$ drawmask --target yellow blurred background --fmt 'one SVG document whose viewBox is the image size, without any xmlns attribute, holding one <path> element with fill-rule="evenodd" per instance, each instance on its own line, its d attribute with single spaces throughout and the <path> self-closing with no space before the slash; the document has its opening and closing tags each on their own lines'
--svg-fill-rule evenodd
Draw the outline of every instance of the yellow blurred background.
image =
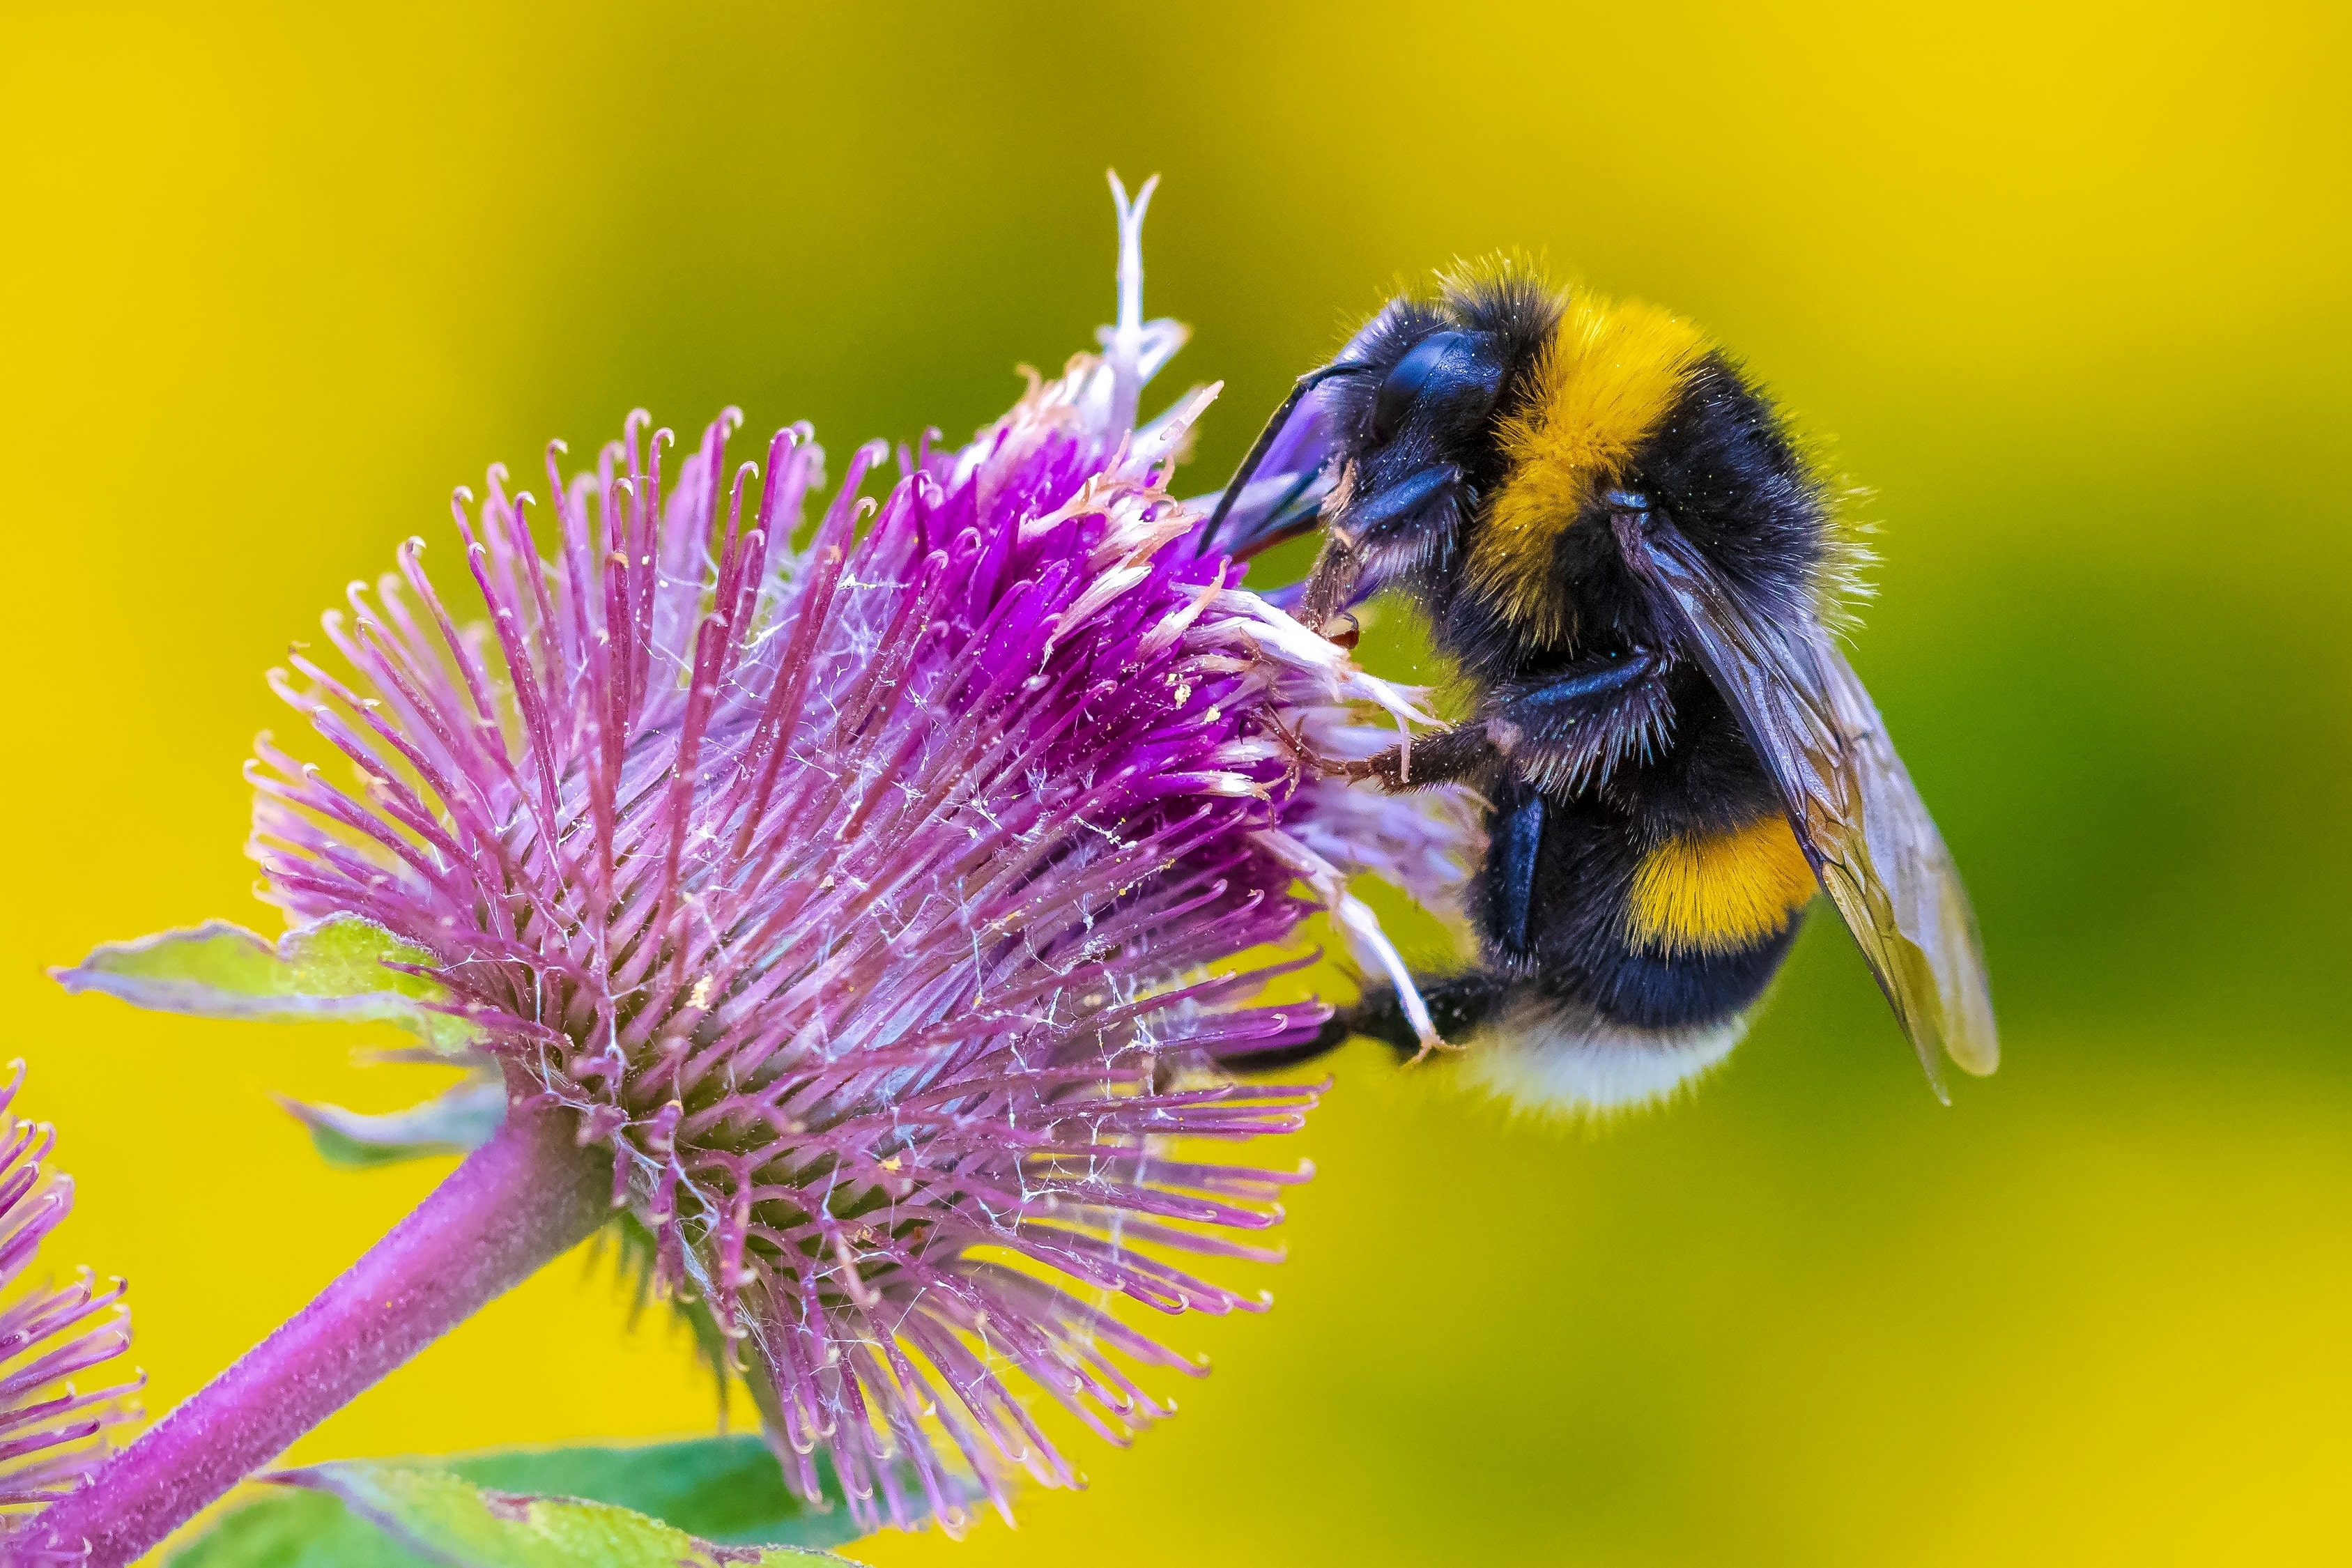
<svg viewBox="0 0 2352 1568">
<path fill-rule="evenodd" d="M 1323 1173 L 1297 1199 L 1269 1317 L 1168 1327 L 1218 1366 L 1134 1451 L 1081 1448 L 1090 1492 L 1030 1497 L 1022 1530 L 866 1542 L 873 1563 L 1901 1563 L 2341 1562 L 2352 1523 L 2352 1066 L 2342 989 L 2352 966 L 2352 595 L 2345 14 L 2323 6 L 1446 7 L 1201 4 L 1118 8 L 488 7 L 13 7 L 0 65 L 7 175 L 0 407 L 10 439 L 5 1019 L 81 1194 L 54 1260 L 127 1273 L 158 1412 L 298 1307 L 446 1168 L 329 1172 L 268 1090 L 385 1109 L 427 1087 L 424 1069 L 354 1068 L 352 1034 L 185 1021 L 62 994 L 40 972 L 101 942 L 219 914 L 266 925 L 242 851 L 249 736 L 282 720 L 259 674 L 410 531 L 446 543 L 446 492 L 499 458 L 528 477 L 551 435 L 589 452 L 639 402 L 683 429 L 736 401 L 758 430 L 807 416 L 830 445 L 976 426 L 1010 402 L 1016 361 L 1055 366 L 1110 310 L 1112 230 L 1101 171 L 1165 176 L 1148 234 L 1149 309 L 1196 325 L 1176 374 L 1229 380 L 1192 473 L 1213 489 L 1282 389 L 1394 279 L 1493 246 L 1526 245 L 1604 289 L 1670 302 L 1733 343 L 1878 494 L 1884 584 L 1857 655 L 1976 890 L 2006 1028 L 2004 1070 L 1936 1105 L 1849 943 L 1820 919 L 1732 1068 L 1675 1110 L 1580 1134 L 1516 1124 L 1358 1048 L 1303 1146 Z M 306 1438 L 304 1458 L 707 1430 L 710 1403 L 686 1345 L 566 1260 Z"/>
</svg>

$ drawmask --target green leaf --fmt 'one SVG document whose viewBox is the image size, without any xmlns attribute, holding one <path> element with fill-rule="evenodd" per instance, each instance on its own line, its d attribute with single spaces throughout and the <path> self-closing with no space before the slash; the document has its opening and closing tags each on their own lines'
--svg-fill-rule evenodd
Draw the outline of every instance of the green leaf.
<svg viewBox="0 0 2352 1568">
<path fill-rule="evenodd" d="M 846 1542 L 859 1533 L 829 1476 L 830 1510 L 814 1510 L 789 1492 L 774 1458 L 756 1436 L 740 1435 L 644 1446 L 502 1450 L 453 1458 L 325 1465 L 278 1478 L 292 1484 L 237 1508 L 170 1560 L 170 1568 L 408 1568 L 456 1563 L 467 1568 L 535 1568 L 541 1563 L 577 1563 L 634 1568 L 638 1564 L 839 1562 L 812 1549 Z M 635 1548 L 650 1541 L 652 1555 L 574 1555 L 599 1539 Z M 710 1547 L 783 1547 L 768 1554 L 711 1556 Z M 504 1500 L 539 1495 L 538 1515 Z"/>
<path fill-rule="evenodd" d="M 68 991 L 98 991 L 142 1007 L 203 1016 L 276 1022 L 390 1020 L 420 1035 L 438 1050 L 462 1048 L 472 1034 L 468 1025 L 424 1005 L 445 994 L 425 977 L 385 967 L 386 963 L 430 964 L 432 955 L 358 916 L 339 914 L 291 930 L 275 944 L 243 928 L 221 921 L 99 947 L 78 966 L 52 972 Z"/>
<path fill-rule="evenodd" d="M 172 1553 L 166 1568 L 446 1568 L 404 1548 L 375 1525 L 348 1510 L 339 1500 L 326 1493 L 291 1489 L 276 1489 L 257 1500 L 233 1508 L 195 1541 Z"/>
<path fill-rule="evenodd" d="M 309 1128 L 318 1152 L 331 1163 L 349 1169 L 365 1169 L 414 1158 L 467 1152 L 488 1141 L 504 1121 L 508 1103 L 503 1080 L 494 1075 L 472 1077 L 435 1098 L 400 1111 L 368 1115 L 330 1104 L 314 1104 L 280 1097 L 280 1103 Z"/>
<path fill-rule="evenodd" d="M 486 1488 L 450 1472 L 379 1462 L 342 1462 L 284 1473 L 279 1481 L 328 1492 L 411 1550 L 469 1568 L 753 1568 L 828 1561 L 827 1554 L 788 1546 L 761 1548 L 719 1546 L 647 1516 L 613 1504 L 562 1497 L 530 1496 Z"/>
<path fill-rule="evenodd" d="M 820 1548 L 856 1540 L 859 1532 L 828 1470 L 823 1479 L 833 1505 L 826 1512 L 813 1508 L 788 1489 L 776 1459 L 760 1436 L 733 1435 L 656 1445 L 504 1450 L 451 1460 L 446 1468 L 478 1484 L 507 1491 L 558 1493 L 611 1503 L 646 1513 L 688 1532 L 722 1544 L 777 1544 Z"/>
</svg>

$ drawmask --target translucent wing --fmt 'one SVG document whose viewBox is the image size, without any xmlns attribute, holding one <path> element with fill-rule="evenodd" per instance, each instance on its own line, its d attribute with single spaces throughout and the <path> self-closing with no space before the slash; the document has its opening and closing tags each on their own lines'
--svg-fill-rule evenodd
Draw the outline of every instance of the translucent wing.
<svg viewBox="0 0 2352 1568">
<path fill-rule="evenodd" d="M 1668 521 L 1654 514 L 1617 519 L 1620 549 L 1683 645 L 1727 699 L 1780 790 L 1799 841 L 1871 966 L 1940 1098 L 1937 1050 L 1974 1075 L 1992 1072 L 2000 1060 L 1997 1034 L 1974 918 L 1952 859 L 1862 683 L 1805 603 L 1774 604 L 1769 589 L 1743 589 L 1720 572 Z"/>
</svg>

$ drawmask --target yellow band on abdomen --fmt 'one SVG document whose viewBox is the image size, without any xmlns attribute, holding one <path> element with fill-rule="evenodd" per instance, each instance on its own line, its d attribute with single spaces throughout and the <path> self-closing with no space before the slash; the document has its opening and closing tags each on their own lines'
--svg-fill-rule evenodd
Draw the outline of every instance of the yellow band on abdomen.
<svg viewBox="0 0 2352 1568">
<path fill-rule="evenodd" d="M 1784 817 L 1774 816 L 1732 832 L 1701 838 L 1671 841 L 1647 853 L 1635 868 L 1627 913 L 1630 941 L 1636 947 L 1669 954 L 1685 952 L 1716 952 L 1746 948 L 1781 931 L 1816 891 L 1816 879 Z"/>
</svg>

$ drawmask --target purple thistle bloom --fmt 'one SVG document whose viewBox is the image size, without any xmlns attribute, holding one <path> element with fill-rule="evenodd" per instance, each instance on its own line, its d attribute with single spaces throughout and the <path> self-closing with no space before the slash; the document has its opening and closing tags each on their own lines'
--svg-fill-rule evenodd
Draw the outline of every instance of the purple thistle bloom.
<svg viewBox="0 0 2352 1568">
<path fill-rule="evenodd" d="M 349 787 L 266 742 L 258 749 L 255 845 L 272 899 L 298 921 L 356 914 L 416 946 L 520 1104 L 575 1112 L 581 1141 L 614 1151 L 614 1194 L 656 1233 L 659 1283 L 705 1299 L 739 1352 L 793 1483 L 814 1497 L 825 1448 L 864 1523 L 959 1522 L 983 1499 L 1003 1510 L 1013 1470 L 1060 1486 L 1076 1479 L 1001 1373 L 1011 1367 L 1113 1442 L 1166 1410 L 1122 1364 L 1190 1366 L 1108 1311 L 1114 1291 L 1167 1311 L 1258 1310 L 1265 1299 L 1213 1282 L 1182 1258 L 1271 1258 L 1255 1241 L 1300 1172 L 1224 1162 L 1198 1147 L 1297 1129 L 1316 1089 L 1233 1082 L 1219 1060 L 1311 1039 L 1328 1009 L 1251 1001 L 1272 971 L 1215 973 L 1328 906 L 1370 960 L 1403 976 L 1345 879 L 1369 868 L 1429 889 L 1459 865 L 1459 819 L 1302 778 L 1284 728 L 1339 754 L 1367 754 L 1391 733 L 1356 721 L 1367 703 L 1417 721 L 1411 696 L 1379 683 L 1187 545 L 1200 520 L 1164 488 L 1208 388 L 1136 429 L 1138 393 L 1183 340 L 1175 323 L 1140 320 L 1138 232 L 1150 187 L 1122 213 L 1121 315 L 1101 358 L 1082 355 L 961 450 L 901 449 L 886 500 L 857 499 L 882 447 L 861 447 L 802 543 L 804 506 L 823 485 L 824 455 L 799 426 L 729 477 L 730 410 L 680 462 L 642 415 L 568 483 L 551 447 L 545 553 L 500 469 L 457 525 L 489 625 L 464 629 L 410 541 L 394 574 L 325 623 L 341 669 L 298 655 L 278 686 L 357 773 Z"/>
<path fill-rule="evenodd" d="M 120 1304 L 127 1286 L 118 1278 L 101 1289 L 85 1270 L 68 1286 L 36 1286 L 14 1294 L 45 1239 L 72 1209 L 73 1183 L 42 1164 L 56 1142 L 53 1127 L 0 1115 L 0 1289 L 14 1296 L 0 1310 L 0 1542 L 14 1535 L 29 1513 L 78 1483 L 110 1452 L 107 1431 L 138 1414 L 124 1403 L 143 1377 L 83 1394 L 69 1380 L 121 1354 L 130 1345 L 129 1312 Z M 0 1114 L 10 1109 L 26 1073 L 20 1060 L 0 1090 Z"/>
</svg>

